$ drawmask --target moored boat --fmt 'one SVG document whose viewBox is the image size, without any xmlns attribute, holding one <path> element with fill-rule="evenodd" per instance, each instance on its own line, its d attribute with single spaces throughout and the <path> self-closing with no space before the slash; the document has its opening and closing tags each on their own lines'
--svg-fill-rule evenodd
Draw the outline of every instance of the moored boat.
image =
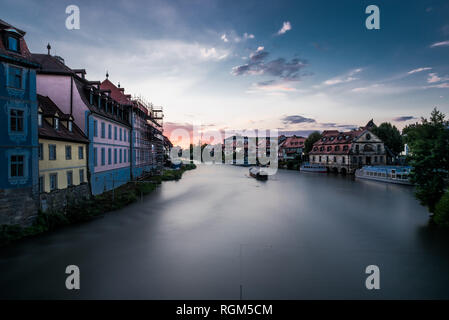
<svg viewBox="0 0 449 320">
<path fill-rule="evenodd" d="M 309 172 L 321 173 L 325 173 L 327 172 L 327 168 L 324 166 L 319 164 L 315 164 L 305 163 L 300 167 L 300 171 Z"/>
<path fill-rule="evenodd" d="M 267 172 L 263 171 L 260 167 L 253 167 L 249 169 L 249 172 L 250 176 L 255 178 L 258 180 L 266 180 L 268 179 L 268 175 Z"/>
<path fill-rule="evenodd" d="M 407 166 L 365 166 L 360 169 L 357 169 L 355 173 L 356 178 L 365 179 L 383 182 L 389 183 L 409 185 L 413 185 L 412 184 L 409 179 L 411 167 Z"/>
</svg>

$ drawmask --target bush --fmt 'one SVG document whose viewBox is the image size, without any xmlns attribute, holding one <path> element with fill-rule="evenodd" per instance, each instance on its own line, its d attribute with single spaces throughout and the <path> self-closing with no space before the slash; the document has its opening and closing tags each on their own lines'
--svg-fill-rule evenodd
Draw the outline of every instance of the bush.
<svg viewBox="0 0 449 320">
<path fill-rule="evenodd" d="M 438 224 L 447 227 L 449 227 L 449 191 L 447 191 L 442 197 L 437 204 L 435 208 L 434 221 Z"/>
</svg>

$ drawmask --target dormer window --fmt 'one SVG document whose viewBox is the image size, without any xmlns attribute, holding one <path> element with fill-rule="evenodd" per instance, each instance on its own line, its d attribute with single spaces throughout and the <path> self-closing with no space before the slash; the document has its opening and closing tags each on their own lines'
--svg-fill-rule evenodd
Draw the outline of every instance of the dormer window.
<svg viewBox="0 0 449 320">
<path fill-rule="evenodd" d="M 59 118 L 56 118 L 55 116 L 54 121 L 54 127 L 57 131 L 59 128 Z"/>
<path fill-rule="evenodd" d="M 19 52 L 20 50 L 20 43 L 18 38 L 11 35 L 8 35 L 7 38 L 7 49 L 11 51 Z"/>
<path fill-rule="evenodd" d="M 73 130 L 73 125 L 71 120 L 69 120 L 68 123 L 68 128 L 69 132 L 72 132 Z"/>
</svg>

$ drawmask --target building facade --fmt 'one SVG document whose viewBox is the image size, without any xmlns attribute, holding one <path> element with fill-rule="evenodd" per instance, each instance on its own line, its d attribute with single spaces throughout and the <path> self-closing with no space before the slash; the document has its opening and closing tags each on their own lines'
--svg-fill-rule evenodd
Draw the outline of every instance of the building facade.
<svg viewBox="0 0 449 320">
<path fill-rule="evenodd" d="M 88 81 L 85 76 L 87 72 L 83 69 L 71 69 L 65 65 L 62 58 L 50 55 L 50 48 L 48 54 L 33 54 L 33 59 L 40 63 L 41 67 L 37 73 L 37 90 L 39 94 L 49 97 L 64 113 L 72 115 L 76 124 L 83 132 L 89 141 L 87 156 L 88 164 L 88 176 L 91 187 L 92 194 L 97 195 L 131 181 L 131 162 L 130 157 L 131 151 L 130 138 L 131 134 L 130 113 L 129 103 L 112 98 L 111 90 L 101 89 L 99 81 Z"/>
<path fill-rule="evenodd" d="M 39 65 L 31 61 L 31 56 L 24 39 L 25 32 L 5 22 L 0 19 L 0 133 L 0 162 L 1 166 L 0 175 L 0 224 L 13 224 L 28 225 L 32 223 L 37 214 L 38 202 L 38 156 L 37 112 L 36 89 L 36 70 Z"/>
<path fill-rule="evenodd" d="M 304 147 L 304 145 L 306 138 L 293 135 L 295 136 L 287 137 L 283 139 L 279 146 L 278 152 L 278 156 L 279 160 L 293 160 L 299 158 L 301 158 L 303 153 Z"/>
<path fill-rule="evenodd" d="M 320 140 L 314 144 L 312 150 L 309 154 L 309 159 L 311 163 L 325 165 L 328 171 L 344 173 L 353 173 L 356 169 L 366 165 L 386 165 L 386 152 L 384 143 L 369 130 L 373 125 L 372 120 L 366 126 L 359 129 L 345 132 L 341 132 L 334 130 L 324 131 Z"/>
<path fill-rule="evenodd" d="M 74 122 L 73 116 L 63 113 L 49 98 L 38 95 L 38 110 L 39 144 L 38 150 L 39 166 L 39 178 L 40 206 L 43 211 L 47 211 L 47 209 L 60 210 L 66 203 L 71 194 L 76 193 L 78 199 L 84 199 L 89 197 L 90 191 L 88 187 L 87 170 L 87 153 L 88 139 L 82 132 Z"/>
</svg>

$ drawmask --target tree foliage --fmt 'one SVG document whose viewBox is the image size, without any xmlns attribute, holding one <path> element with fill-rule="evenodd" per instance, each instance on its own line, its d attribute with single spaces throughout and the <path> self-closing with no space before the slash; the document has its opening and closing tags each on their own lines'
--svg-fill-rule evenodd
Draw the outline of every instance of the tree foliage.
<svg viewBox="0 0 449 320">
<path fill-rule="evenodd" d="M 449 132 L 448 128 L 449 123 L 445 119 L 445 115 L 435 108 L 431 114 L 430 120 L 422 118 L 420 123 L 415 123 L 404 128 L 403 132 L 410 149 L 410 158 L 413 169 L 411 175 L 411 181 L 416 184 L 416 196 L 423 205 L 427 206 L 430 212 L 434 213 L 436 205 L 447 189 L 449 185 Z"/>
<path fill-rule="evenodd" d="M 321 139 L 321 133 L 317 131 L 316 131 L 312 133 L 311 133 L 305 141 L 304 146 L 305 146 L 304 151 L 306 154 L 312 151 L 313 145 L 316 142 Z"/>
<path fill-rule="evenodd" d="M 396 155 L 400 154 L 404 150 L 404 145 L 402 137 L 400 132 L 395 126 L 388 122 L 384 122 L 378 126 L 376 126 L 371 129 L 372 133 L 382 140 L 387 147 Z"/>
</svg>

